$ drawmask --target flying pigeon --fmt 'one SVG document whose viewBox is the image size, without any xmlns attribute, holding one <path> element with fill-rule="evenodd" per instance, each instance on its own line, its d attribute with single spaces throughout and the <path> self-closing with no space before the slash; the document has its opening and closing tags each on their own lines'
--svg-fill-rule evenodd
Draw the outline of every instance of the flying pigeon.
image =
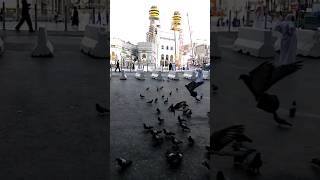
<svg viewBox="0 0 320 180">
<path fill-rule="evenodd" d="M 146 90 L 147 92 L 149 89 L 149 87 L 147 87 Z"/>
<path fill-rule="evenodd" d="M 143 96 L 141 93 L 140 95 L 141 100 L 142 99 L 146 96 Z"/>
<path fill-rule="evenodd" d="M 131 160 L 127 160 L 123 158 L 119 157 L 121 158 L 116 158 L 116 160 L 117 164 L 122 168 L 120 169 L 125 169 L 131 165 L 132 163 L 132 161 Z"/>
<path fill-rule="evenodd" d="M 171 141 L 174 145 L 178 145 L 184 142 L 182 142 L 182 141 L 177 139 L 173 136 L 171 137 Z"/>
<path fill-rule="evenodd" d="M 194 90 L 205 82 L 202 81 L 198 82 L 193 81 L 188 84 L 186 85 L 185 86 L 189 92 L 192 97 L 196 98 L 198 93 L 195 91 Z"/>
<path fill-rule="evenodd" d="M 191 130 L 185 123 L 181 123 L 180 121 L 180 127 L 181 127 L 183 131 L 191 131 Z"/>
<path fill-rule="evenodd" d="M 271 87 L 277 82 L 287 76 L 299 70 L 302 66 L 300 61 L 290 64 L 286 65 L 282 65 L 278 67 L 274 66 L 271 62 L 264 62 L 247 74 L 241 74 L 239 79 L 242 80 L 254 96 L 257 102 L 257 108 L 261 109 L 267 112 L 274 114 L 278 110 L 280 103 L 277 96 L 266 93 L 267 90 Z"/>
<path fill-rule="evenodd" d="M 167 104 L 168 102 L 168 97 L 164 102 L 164 104 Z"/>
<path fill-rule="evenodd" d="M 153 99 L 149 101 L 146 102 L 150 104 L 153 102 Z"/>
<path fill-rule="evenodd" d="M 172 166 L 176 166 L 180 164 L 182 160 L 183 156 L 183 154 L 182 153 L 178 151 L 179 152 L 173 152 L 167 151 L 166 156 L 168 163 Z"/>
<path fill-rule="evenodd" d="M 163 88 L 163 86 L 162 86 L 158 89 L 162 90 Z"/>
<path fill-rule="evenodd" d="M 157 103 L 158 99 L 159 98 L 155 98 L 154 103 Z"/>
</svg>

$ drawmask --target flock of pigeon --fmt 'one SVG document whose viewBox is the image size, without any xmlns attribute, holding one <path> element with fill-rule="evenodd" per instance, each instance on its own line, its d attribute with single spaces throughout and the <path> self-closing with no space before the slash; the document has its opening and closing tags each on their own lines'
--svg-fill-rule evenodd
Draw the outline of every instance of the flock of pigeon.
<svg viewBox="0 0 320 180">
<path fill-rule="evenodd" d="M 181 165 L 184 155 L 184 150 L 188 148 L 192 148 L 196 142 L 194 138 L 188 134 L 193 130 L 188 125 L 191 119 L 193 113 L 192 110 L 186 101 L 176 102 L 169 103 L 169 98 L 176 95 L 180 90 L 177 88 L 169 92 L 166 97 L 163 90 L 163 86 L 157 87 L 154 90 L 157 95 L 155 98 L 149 99 L 144 94 L 153 90 L 149 87 L 145 89 L 145 93 L 140 93 L 139 98 L 147 104 L 149 104 L 153 106 L 156 105 L 155 110 L 156 120 L 154 124 L 150 124 L 142 123 L 143 132 L 147 135 L 148 133 L 152 142 L 151 144 L 156 147 L 161 147 L 165 143 L 170 146 L 165 147 L 169 147 L 163 155 L 167 162 L 170 168 L 177 168 Z M 166 125 L 165 121 L 171 121 L 174 119 L 164 119 L 163 114 L 167 112 L 172 114 L 174 118 L 177 122 L 178 132 L 173 132 L 164 126 Z M 119 171 L 121 172 L 131 166 L 133 162 L 121 157 L 116 159 L 117 163 L 119 167 Z M 177 133 L 185 134 L 185 139 L 180 139 L 176 137 Z M 160 109 L 159 103 L 162 103 L 168 107 L 165 109 Z M 195 99 L 196 103 L 202 100 L 202 94 L 200 97 Z M 204 162 L 203 165 L 209 168 L 208 162 Z"/>
<path fill-rule="evenodd" d="M 292 123 L 282 118 L 277 114 L 280 104 L 278 97 L 267 93 L 267 90 L 273 86 L 277 82 L 289 75 L 299 70 L 302 66 L 302 62 L 299 61 L 294 63 L 286 65 L 276 66 L 269 62 L 264 62 L 247 74 L 240 75 L 239 80 L 242 80 L 253 95 L 257 103 L 256 107 L 264 111 L 272 114 L 275 121 L 280 127 L 286 126 L 291 128 Z M 245 125 L 235 125 L 216 131 L 210 136 L 210 147 L 207 147 L 210 155 L 232 156 L 234 165 L 236 167 L 243 167 L 250 172 L 258 175 L 263 164 L 260 152 L 253 148 L 249 148 L 245 143 L 252 143 L 253 141 L 244 134 Z M 294 119 L 296 112 L 296 101 L 292 101 L 292 106 L 289 110 L 289 117 Z M 313 158 L 311 163 L 319 167 L 320 167 L 320 158 Z M 216 179 L 222 180 L 225 179 L 222 170 L 217 173 Z M 225 148 L 232 143 L 231 152 L 221 151 Z"/>
</svg>

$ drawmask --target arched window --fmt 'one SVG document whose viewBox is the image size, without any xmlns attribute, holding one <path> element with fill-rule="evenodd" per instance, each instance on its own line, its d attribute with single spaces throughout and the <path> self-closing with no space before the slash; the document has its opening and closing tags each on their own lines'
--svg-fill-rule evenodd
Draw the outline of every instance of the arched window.
<svg viewBox="0 0 320 180">
<path fill-rule="evenodd" d="M 169 55 L 166 55 L 166 61 L 170 60 L 169 59 Z"/>
<path fill-rule="evenodd" d="M 164 49 L 164 45 L 163 46 L 162 44 L 161 49 Z"/>
<path fill-rule="evenodd" d="M 173 62 L 173 55 L 171 55 L 170 58 L 170 62 Z"/>
<path fill-rule="evenodd" d="M 166 50 L 169 50 L 169 46 L 166 46 Z"/>
<path fill-rule="evenodd" d="M 173 47 L 171 45 L 171 50 L 173 50 Z"/>
<path fill-rule="evenodd" d="M 161 55 L 161 60 L 164 60 L 164 54 Z"/>
</svg>

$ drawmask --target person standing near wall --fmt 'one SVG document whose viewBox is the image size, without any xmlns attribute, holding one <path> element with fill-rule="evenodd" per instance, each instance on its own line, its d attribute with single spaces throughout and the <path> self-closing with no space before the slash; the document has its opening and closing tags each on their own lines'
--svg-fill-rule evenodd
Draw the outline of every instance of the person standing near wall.
<svg viewBox="0 0 320 180">
<path fill-rule="evenodd" d="M 27 23 L 29 28 L 29 32 L 34 32 L 32 25 L 32 23 L 31 18 L 29 13 L 30 5 L 27 1 L 28 0 L 23 0 L 21 1 L 22 5 L 22 11 L 21 18 L 19 22 L 15 28 L 16 31 L 20 31 L 20 28 L 24 22 L 25 20 Z"/>
<path fill-rule="evenodd" d="M 79 26 L 79 16 L 78 12 L 77 7 L 74 7 L 73 9 L 72 22 L 72 26 Z"/>
</svg>

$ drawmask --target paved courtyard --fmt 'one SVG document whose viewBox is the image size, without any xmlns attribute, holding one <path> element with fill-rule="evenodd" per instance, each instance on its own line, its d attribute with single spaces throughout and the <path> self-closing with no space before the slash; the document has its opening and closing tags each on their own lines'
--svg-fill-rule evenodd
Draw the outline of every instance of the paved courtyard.
<svg viewBox="0 0 320 180">
<path fill-rule="evenodd" d="M 81 37 L 55 36 L 49 37 L 55 48 L 54 58 L 31 58 L 30 54 L 37 40 L 36 34 L 28 35 L 24 33 L 17 34 L 8 32 L 5 41 L 6 52 L 0 57 L 0 118 L 0 179 L 11 180 L 106 180 L 108 166 L 107 139 L 107 122 L 106 117 L 98 117 L 95 108 L 95 103 L 107 104 L 108 94 L 106 66 L 106 60 L 92 59 L 81 53 L 79 47 Z"/>
<path fill-rule="evenodd" d="M 110 124 L 111 130 L 110 137 L 111 159 L 110 163 L 111 175 L 110 179 L 114 180 L 118 179 L 139 180 L 145 179 L 160 180 L 184 180 L 188 179 L 197 180 L 202 180 L 209 179 L 209 171 L 200 163 L 204 160 L 205 146 L 209 144 L 209 120 L 207 113 L 210 109 L 209 89 L 210 85 L 208 80 L 196 90 L 203 93 L 203 99 L 200 103 L 196 103 L 194 99 L 189 94 L 184 86 L 190 81 L 183 79 L 176 81 L 159 81 L 151 79 L 149 74 L 145 81 L 140 81 L 135 78 L 133 73 L 128 73 L 128 79 L 124 81 L 119 80 L 120 73 L 113 73 L 110 84 L 111 118 Z M 166 129 L 176 133 L 176 137 L 184 142 L 181 148 L 184 153 L 181 167 L 177 169 L 171 169 L 166 162 L 165 153 L 167 149 L 171 148 L 172 144 L 170 141 L 166 141 L 159 147 L 152 147 L 152 135 L 144 133 L 143 123 L 154 126 L 157 129 Z M 177 123 L 177 115 L 183 113 L 178 111 L 175 116 L 166 109 L 173 103 L 175 103 L 186 100 L 193 112 L 191 119 L 187 123 L 191 129 L 190 133 L 183 132 Z M 119 173 L 115 160 L 119 156 L 133 161 L 132 166 L 122 173 Z M 157 107 L 162 111 L 160 117 L 165 119 L 163 125 L 158 125 L 157 116 L 155 113 Z M 195 140 L 195 144 L 192 148 L 187 146 L 187 138 L 190 134 Z M 169 98 L 169 103 L 165 106 L 161 97 L 163 94 Z M 157 97 L 159 99 L 158 103 L 147 104 L 146 101 Z M 163 90 L 156 92 L 156 87 L 164 86 Z M 139 94 L 145 95 L 145 99 L 140 99 Z M 145 91 L 146 87 L 150 87 L 150 91 Z M 172 96 L 168 96 L 170 91 L 172 91 Z M 175 91 L 178 87 L 178 92 Z"/>
<path fill-rule="evenodd" d="M 234 169 L 232 163 L 233 159 L 230 157 L 214 156 L 211 162 L 214 170 L 212 178 L 213 180 L 217 170 L 222 170 L 230 180 L 246 180 L 250 179 L 269 180 L 315 180 L 320 179 L 320 169 L 310 165 L 310 160 L 315 157 L 320 157 L 320 112 L 319 103 L 320 77 L 318 74 L 320 66 L 320 61 L 317 59 L 298 57 L 298 59 L 303 61 L 304 65 L 303 69 L 292 75 L 278 82 L 275 86 L 270 89 L 270 92 L 278 95 L 281 102 L 280 106 L 279 115 L 293 123 L 293 128 L 279 128 L 275 123 L 271 115 L 260 110 L 255 107 L 255 100 L 243 82 L 238 80 L 239 75 L 248 72 L 262 62 L 266 60 L 278 59 L 278 54 L 275 58 L 267 59 L 260 59 L 237 53 L 231 50 L 231 46 L 236 37 L 234 33 L 232 34 L 220 33 L 219 38 L 222 49 L 222 59 L 215 61 L 214 68 L 214 77 L 213 82 L 219 86 L 219 93 L 211 97 L 214 115 L 211 130 L 220 129 L 230 125 L 239 124 L 244 124 L 246 127 L 245 133 L 253 139 L 253 143 L 247 146 L 255 148 L 262 153 L 262 157 L 264 164 L 261 170 L 261 175 L 257 176 L 248 176 L 246 172 L 242 170 Z M 297 116 L 293 119 L 288 118 L 288 110 L 291 106 L 293 100 L 297 101 Z"/>
</svg>

